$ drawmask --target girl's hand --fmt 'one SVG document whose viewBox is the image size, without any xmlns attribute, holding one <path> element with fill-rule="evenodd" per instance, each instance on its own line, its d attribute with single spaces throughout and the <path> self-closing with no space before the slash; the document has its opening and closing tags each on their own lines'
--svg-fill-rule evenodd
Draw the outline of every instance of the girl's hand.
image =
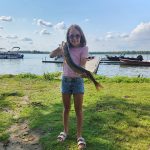
<svg viewBox="0 0 150 150">
<path fill-rule="evenodd" d="M 50 53 L 50 58 L 54 58 L 55 57 L 61 55 L 61 51 L 59 47 L 57 48 Z"/>
<path fill-rule="evenodd" d="M 61 44 L 59 44 L 59 48 L 60 48 L 62 54 L 64 54 L 64 50 L 65 42 L 63 40 Z"/>
<path fill-rule="evenodd" d="M 82 78 L 87 78 L 87 74 L 85 73 L 84 73 L 80 75 Z"/>
<path fill-rule="evenodd" d="M 59 47 L 58 47 L 50 53 L 50 58 L 54 58 L 54 57 L 63 55 L 64 53 L 63 47 L 62 44 L 59 44 Z"/>
</svg>

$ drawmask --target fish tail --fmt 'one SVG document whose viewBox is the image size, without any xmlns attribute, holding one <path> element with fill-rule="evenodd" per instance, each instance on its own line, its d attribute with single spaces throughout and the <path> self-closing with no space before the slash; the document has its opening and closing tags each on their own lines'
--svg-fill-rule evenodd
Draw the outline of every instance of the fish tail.
<svg viewBox="0 0 150 150">
<path fill-rule="evenodd" d="M 103 89 L 103 87 L 100 83 L 96 82 L 95 82 L 95 86 L 98 92 L 102 87 Z"/>
<path fill-rule="evenodd" d="M 103 86 L 95 80 L 92 74 L 88 71 L 89 72 L 86 72 L 87 75 L 90 80 L 93 81 L 94 84 L 97 90 L 97 91 L 101 89 L 99 88 L 103 88 Z"/>
</svg>

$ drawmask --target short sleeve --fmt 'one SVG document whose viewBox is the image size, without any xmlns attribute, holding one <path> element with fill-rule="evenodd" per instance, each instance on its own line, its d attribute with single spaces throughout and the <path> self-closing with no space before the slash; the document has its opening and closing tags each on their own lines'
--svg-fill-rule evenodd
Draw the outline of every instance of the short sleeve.
<svg viewBox="0 0 150 150">
<path fill-rule="evenodd" d="M 84 47 L 83 48 L 81 54 L 81 58 L 88 58 L 88 47 L 86 46 Z"/>
</svg>

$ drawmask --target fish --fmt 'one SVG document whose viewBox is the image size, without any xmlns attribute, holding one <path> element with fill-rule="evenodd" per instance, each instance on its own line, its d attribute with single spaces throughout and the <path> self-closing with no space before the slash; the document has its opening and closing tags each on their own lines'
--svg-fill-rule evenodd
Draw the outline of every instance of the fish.
<svg viewBox="0 0 150 150">
<path fill-rule="evenodd" d="M 97 90 L 100 90 L 98 89 L 103 88 L 103 86 L 95 80 L 95 79 L 91 72 L 80 66 L 74 63 L 70 55 L 69 50 L 69 46 L 67 42 L 63 42 L 62 45 L 63 51 L 64 53 L 64 57 L 66 62 L 71 69 L 75 72 L 86 77 L 93 82 Z"/>
</svg>

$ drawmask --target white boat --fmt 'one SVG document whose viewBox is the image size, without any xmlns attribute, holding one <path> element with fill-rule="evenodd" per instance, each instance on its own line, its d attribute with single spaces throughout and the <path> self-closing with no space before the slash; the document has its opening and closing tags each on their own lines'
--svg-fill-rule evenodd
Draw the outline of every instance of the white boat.
<svg viewBox="0 0 150 150">
<path fill-rule="evenodd" d="M 6 49 L 4 48 L 0 48 L 0 59 L 21 59 L 25 56 L 24 55 L 19 53 L 18 51 L 20 50 L 20 47 L 13 47 L 10 51 L 6 51 Z"/>
</svg>

